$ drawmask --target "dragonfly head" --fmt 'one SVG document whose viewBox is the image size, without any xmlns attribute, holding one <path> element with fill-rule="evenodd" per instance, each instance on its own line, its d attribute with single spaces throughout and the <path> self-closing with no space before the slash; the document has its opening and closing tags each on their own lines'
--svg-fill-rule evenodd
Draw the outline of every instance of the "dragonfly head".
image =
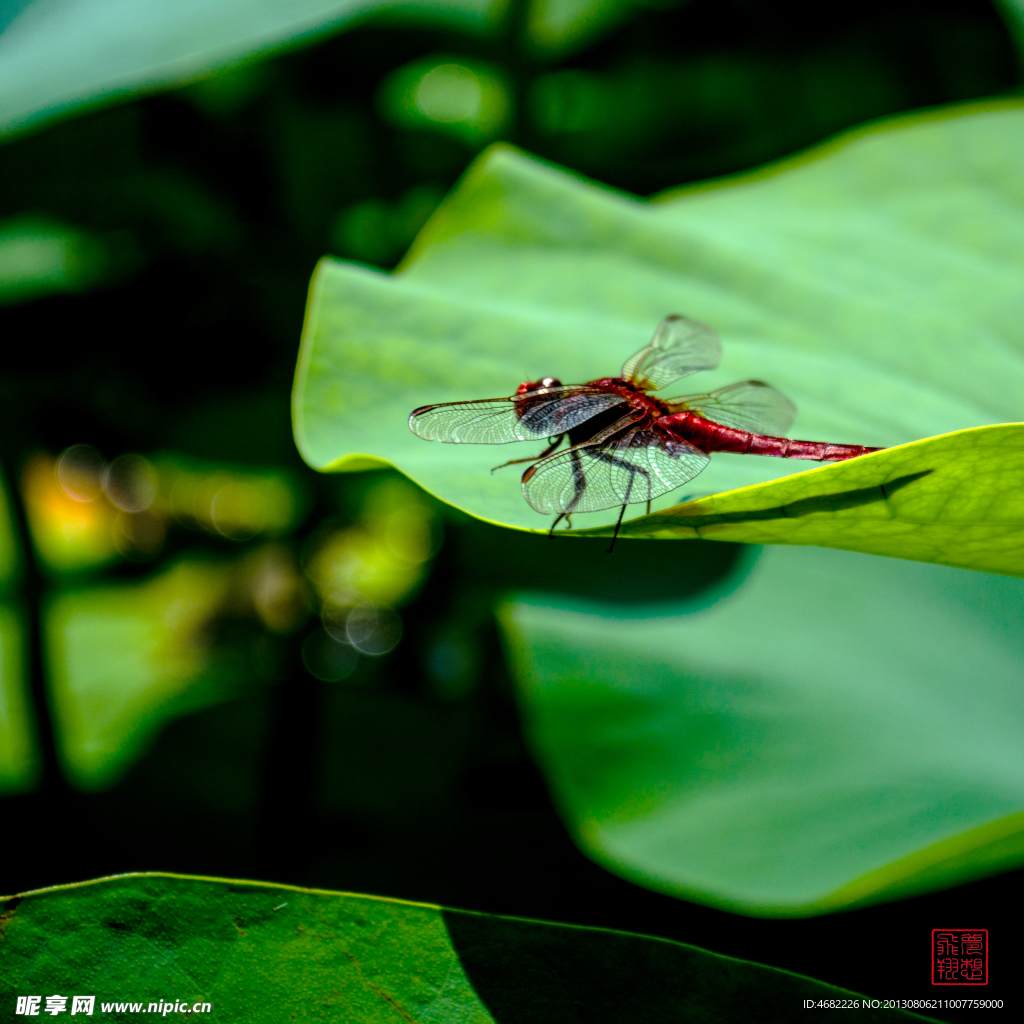
<svg viewBox="0 0 1024 1024">
<path fill-rule="evenodd" d="M 557 387 L 561 387 L 561 381 L 556 378 L 550 377 L 546 377 L 539 380 L 531 382 L 523 382 L 517 389 L 516 394 L 520 395 L 541 389 Z"/>
</svg>

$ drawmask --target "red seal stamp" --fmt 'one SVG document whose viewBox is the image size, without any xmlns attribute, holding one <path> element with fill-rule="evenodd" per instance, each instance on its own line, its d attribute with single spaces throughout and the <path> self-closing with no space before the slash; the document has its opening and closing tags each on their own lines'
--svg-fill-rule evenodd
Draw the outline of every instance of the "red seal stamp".
<svg viewBox="0 0 1024 1024">
<path fill-rule="evenodd" d="M 986 985 L 988 981 L 988 931 L 984 929 L 932 929 L 932 985 Z"/>
</svg>

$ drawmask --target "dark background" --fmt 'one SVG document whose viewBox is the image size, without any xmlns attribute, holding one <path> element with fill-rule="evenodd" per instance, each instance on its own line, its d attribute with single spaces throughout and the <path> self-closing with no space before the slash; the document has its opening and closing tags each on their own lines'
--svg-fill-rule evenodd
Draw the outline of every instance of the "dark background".
<svg viewBox="0 0 1024 1024">
<path fill-rule="evenodd" d="M 990 3 L 867 1 L 855 6 L 698 0 L 680 6 L 645 8 L 597 42 L 559 61 L 543 60 L 518 43 L 516 24 L 499 39 L 372 23 L 249 69 L 223 89 L 194 87 L 86 114 L 7 143 L 0 152 L 0 217 L 41 212 L 96 232 L 112 254 L 104 284 L 88 292 L 0 307 L 2 444 L 8 481 L 16 481 L 29 455 L 87 441 L 108 454 L 167 450 L 232 465 L 281 466 L 301 475 L 311 509 L 289 542 L 297 549 L 325 521 L 346 522 L 361 478 L 321 478 L 303 467 L 290 439 L 289 396 L 309 274 L 324 252 L 392 267 L 423 218 L 414 215 L 386 241 L 344 229 L 358 203 L 395 211 L 409 195 L 441 196 L 480 148 L 424 129 L 398 127 L 379 112 L 378 88 L 391 71 L 421 56 L 440 53 L 492 61 L 509 77 L 517 105 L 509 141 L 622 189 L 641 194 L 756 166 L 878 116 L 1017 90 L 1021 72 L 1007 30 Z M 121 782 L 103 793 L 82 794 L 64 782 L 50 729 L 37 636 L 32 681 L 46 764 L 38 790 L 0 801 L 5 837 L 1 889 L 12 892 L 132 869 L 264 879 L 655 934 L 807 974 L 879 998 L 1014 998 L 1021 872 L 894 904 L 808 920 L 753 920 L 655 894 L 610 875 L 575 850 L 525 745 L 491 610 L 500 592 L 539 584 L 531 568 L 551 563 L 547 542 L 446 515 L 443 544 L 424 588 L 404 612 L 406 638 L 391 655 L 361 663 L 353 684 L 322 683 L 304 671 L 298 650 L 311 624 L 289 636 L 260 638 L 256 622 L 222 622 L 217 641 L 230 648 L 269 642 L 276 650 L 274 679 L 239 689 L 231 700 L 174 721 Z M 662 580 L 692 579 L 694 590 L 728 576 L 745 555 L 730 545 L 621 543 L 621 558 L 596 564 L 588 541 L 559 547 L 560 588 L 627 601 L 676 596 Z M 989 928 L 991 984 L 986 988 L 931 988 L 928 943 L 935 927 Z M 569 132 L 540 107 L 555 71 L 588 71 L 616 98 Z M 480 668 L 460 695 L 438 694 L 425 664 L 429 637 L 446 627 L 471 635 Z M 186 550 L 240 551 L 245 546 L 182 529 L 171 534 L 156 566 Z M 34 626 L 41 595 L 62 583 L 30 564 L 22 596 Z M 145 576 L 155 565 L 131 562 L 107 570 L 97 578 Z M 929 1011 L 940 1020 L 972 1020 L 977 1013 Z"/>
</svg>

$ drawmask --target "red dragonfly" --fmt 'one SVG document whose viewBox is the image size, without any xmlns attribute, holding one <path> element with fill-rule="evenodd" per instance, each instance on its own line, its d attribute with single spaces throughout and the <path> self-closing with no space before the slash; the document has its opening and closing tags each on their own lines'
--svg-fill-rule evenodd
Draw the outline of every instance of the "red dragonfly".
<svg viewBox="0 0 1024 1024">
<path fill-rule="evenodd" d="M 783 394 L 759 380 L 742 381 L 709 393 L 662 400 L 650 394 L 685 376 L 718 367 L 722 348 L 717 333 L 705 324 L 676 314 L 663 319 L 650 343 L 625 362 L 618 377 L 601 378 L 581 385 L 565 385 L 551 376 L 521 384 L 513 396 L 427 405 L 412 411 L 409 428 L 421 438 L 452 443 L 498 444 L 547 438 L 549 445 L 539 455 L 502 464 L 532 462 L 521 479 L 526 502 L 539 513 L 557 515 L 550 531 L 574 513 L 593 512 L 621 506 L 613 543 L 628 504 L 649 502 L 691 481 L 708 465 L 712 452 L 728 452 L 828 462 L 846 460 L 882 449 L 785 438 L 797 409 Z M 565 438 L 570 446 L 558 451 Z"/>
</svg>

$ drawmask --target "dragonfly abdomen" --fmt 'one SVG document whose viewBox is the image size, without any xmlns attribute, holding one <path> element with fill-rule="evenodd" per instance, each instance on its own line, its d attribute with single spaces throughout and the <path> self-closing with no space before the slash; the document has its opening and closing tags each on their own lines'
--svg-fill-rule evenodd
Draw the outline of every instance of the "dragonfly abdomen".
<svg viewBox="0 0 1024 1024">
<path fill-rule="evenodd" d="M 684 439 L 707 453 L 724 452 L 829 462 L 841 461 L 877 451 L 882 448 L 808 441 L 758 434 L 719 424 L 690 411 L 661 416 L 657 425 Z"/>
</svg>

